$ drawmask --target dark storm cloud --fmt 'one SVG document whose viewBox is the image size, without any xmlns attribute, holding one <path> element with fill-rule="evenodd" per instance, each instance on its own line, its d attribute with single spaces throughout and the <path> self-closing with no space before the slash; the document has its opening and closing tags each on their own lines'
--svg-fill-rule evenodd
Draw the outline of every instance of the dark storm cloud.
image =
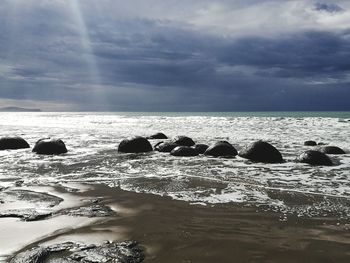
<svg viewBox="0 0 350 263">
<path fill-rule="evenodd" d="M 340 12 L 344 10 L 343 8 L 336 4 L 328 3 L 315 3 L 315 10 L 320 11 L 324 11 L 332 13 Z"/>
<path fill-rule="evenodd" d="M 134 17 L 115 17 L 97 15 L 85 6 L 81 15 L 85 21 L 72 15 L 72 11 L 58 4 L 54 5 L 47 2 L 37 8 L 27 8 L 21 13 L 15 12 L 9 15 L 7 7 L 0 9 L 0 98 L 13 99 L 26 99 L 42 101 L 58 101 L 76 105 L 76 109 L 91 110 L 207 111 L 234 110 L 350 110 L 349 100 L 350 64 L 350 30 L 331 30 L 307 29 L 273 35 L 269 34 L 230 35 L 214 34 L 180 21 Z M 318 9 L 333 12 L 332 5 L 320 5 Z"/>
</svg>

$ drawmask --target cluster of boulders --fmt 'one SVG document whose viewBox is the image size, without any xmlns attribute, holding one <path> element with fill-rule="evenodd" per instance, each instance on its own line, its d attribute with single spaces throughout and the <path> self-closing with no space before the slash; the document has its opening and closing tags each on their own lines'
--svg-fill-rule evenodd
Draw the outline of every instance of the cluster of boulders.
<svg viewBox="0 0 350 263">
<path fill-rule="evenodd" d="M 60 154 L 67 153 L 67 149 L 63 141 L 60 139 L 44 138 L 46 139 L 41 139 L 37 141 L 32 151 L 38 154 L 49 155 L 55 155 Z M 30 146 L 23 138 L 19 137 L 2 137 L 4 138 L 0 138 L 0 150 L 6 150 L 21 149 L 30 148 Z"/>
<path fill-rule="evenodd" d="M 207 156 L 218 157 L 233 157 L 237 155 L 243 158 L 248 159 L 254 162 L 271 163 L 280 163 L 284 162 L 282 155 L 275 147 L 267 142 L 260 140 L 246 146 L 239 152 L 235 148 L 233 145 L 226 141 L 219 141 L 210 146 L 205 144 L 197 144 L 190 138 L 186 136 L 179 136 L 171 140 L 158 142 L 154 147 L 154 150 L 160 152 L 167 152 L 174 156 L 181 156 L 188 157 L 203 154 Z M 328 166 L 333 164 L 332 160 L 326 154 L 346 154 L 341 148 L 334 146 L 320 146 L 324 144 L 311 141 L 306 141 L 303 145 L 310 146 L 315 146 L 320 145 L 317 149 L 303 152 L 295 161 L 305 163 L 312 165 L 323 165 Z M 118 147 L 118 152 L 129 153 L 137 153 L 153 151 L 153 148 L 149 140 L 158 139 L 167 139 L 168 137 L 162 133 L 158 133 L 146 138 L 139 136 L 123 140 Z"/>
<path fill-rule="evenodd" d="M 153 147 L 149 140 L 164 140 L 168 138 L 164 133 L 157 133 L 146 138 L 139 136 L 122 140 L 118 147 L 118 151 L 124 153 L 142 153 L 154 151 L 163 152 L 167 152 L 174 156 L 182 156 L 187 157 L 196 156 L 201 154 L 214 157 L 234 157 L 238 155 L 243 158 L 248 159 L 254 162 L 271 163 L 281 163 L 284 161 L 281 153 L 272 145 L 262 140 L 256 141 L 249 145 L 245 146 L 239 153 L 232 144 L 226 141 L 219 141 L 210 146 L 205 144 L 197 144 L 190 138 L 186 136 L 178 136 L 171 140 L 157 142 Z M 303 152 L 295 161 L 305 163 L 312 165 L 324 165 L 329 166 L 334 164 L 327 154 L 345 154 L 344 150 L 335 146 L 325 146 L 324 143 L 317 143 L 314 141 L 305 141 L 303 145 L 317 148 Z M 59 139 L 46 138 L 37 141 L 32 151 L 38 154 L 53 155 L 67 153 L 67 149 L 63 141 Z M 0 139 L 0 150 L 4 150 L 30 148 L 29 145 L 22 137 L 4 137 Z"/>
</svg>

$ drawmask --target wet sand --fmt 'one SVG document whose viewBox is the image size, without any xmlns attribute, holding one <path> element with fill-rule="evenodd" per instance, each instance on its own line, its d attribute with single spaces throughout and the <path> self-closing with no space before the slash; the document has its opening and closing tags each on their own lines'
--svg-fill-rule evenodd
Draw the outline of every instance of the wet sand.
<svg viewBox="0 0 350 263">
<path fill-rule="evenodd" d="M 100 218 L 72 217 L 65 216 L 66 221 L 62 221 L 60 217 L 55 217 L 35 222 L 24 222 L 11 218 L 0 218 L 0 227 L 3 231 L 2 235 L 7 233 L 6 242 L 28 238 L 24 236 L 34 232 L 37 236 L 30 243 L 15 250 L 23 250 L 38 245 L 43 245 L 59 243 L 67 241 L 74 241 L 88 243 L 101 243 L 105 240 L 115 241 L 134 240 L 139 242 L 145 253 L 146 258 L 144 262 L 182 262 L 186 263 L 197 262 L 350 262 L 350 221 L 337 218 L 300 218 L 290 215 L 286 218 L 280 213 L 268 212 L 258 208 L 241 207 L 235 204 L 209 205 L 192 205 L 186 202 L 172 200 L 171 198 L 141 193 L 135 193 L 101 185 L 86 186 L 84 191 L 70 192 L 65 187 L 55 187 L 49 193 L 64 196 L 67 203 L 79 205 L 84 201 L 98 198 L 100 203 L 108 205 L 117 213 L 113 216 Z M 20 225 L 22 230 L 12 235 L 8 233 L 14 225 L 17 229 Z M 46 228 L 45 223 L 51 228 Z M 9 229 L 4 231 L 4 226 Z M 30 233 L 25 229 L 31 229 Z"/>
</svg>

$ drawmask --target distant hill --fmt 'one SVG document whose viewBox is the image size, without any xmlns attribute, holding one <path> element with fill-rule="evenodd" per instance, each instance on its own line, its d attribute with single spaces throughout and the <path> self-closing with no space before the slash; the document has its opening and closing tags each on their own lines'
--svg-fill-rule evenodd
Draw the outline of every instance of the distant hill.
<svg viewBox="0 0 350 263">
<path fill-rule="evenodd" d="M 2 107 L 4 108 L 0 108 L 0 112 L 41 112 L 41 110 L 39 109 L 22 108 L 20 108 L 22 107 Z"/>
</svg>

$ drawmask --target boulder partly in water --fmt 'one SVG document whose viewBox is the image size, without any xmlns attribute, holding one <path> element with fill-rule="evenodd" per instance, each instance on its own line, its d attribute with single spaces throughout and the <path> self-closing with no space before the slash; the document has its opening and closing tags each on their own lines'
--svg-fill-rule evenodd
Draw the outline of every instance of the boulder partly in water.
<svg viewBox="0 0 350 263">
<path fill-rule="evenodd" d="M 150 143 L 146 138 L 139 136 L 128 139 L 125 139 L 119 144 L 118 149 L 119 152 L 128 153 L 140 153 L 153 151 L 152 145 Z"/>
<path fill-rule="evenodd" d="M 146 138 L 149 139 L 168 139 L 168 137 L 163 133 L 159 132 L 159 133 L 154 134 Z"/>
<path fill-rule="evenodd" d="M 179 156 L 188 157 L 195 156 L 199 155 L 198 151 L 192 147 L 186 146 L 178 146 L 172 150 L 170 154 L 174 156 Z"/>
<path fill-rule="evenodd" d="M 332 166 L 333 164 L 333 163 L 329 157 L 326 154 L 319 151 L 311 150 L 309 150 L 304 152 L 297 158 L 296 162 L 306 163 L 311 165 L 320 166 Z"/>
<path fill-rule="evenodd" d="M 174 138 L 173 143 L 174 143 L 180 146 L 194 146 L 195 144 L 195 143 L 190 137 L 184 136 L 178 136 Z"/>
<path fill-rule="evenodd" d="M 239 156 L 250 160 L 254 162 L 271 163 L 281 163 L 283 162 L 283 158 L 280 152 L 273 146 L 265 141 L 259 140 L 245 147 L 245 149 L 244 149 L 239 152 Z"/>
<path fill-rule="evenodd" d="M 22 138 L 20 137 L 3 137 L 1 138 L 0 139 L 0 150 L 10 150 L 21 149 L 30 148 L 29 144 Z"/>
<path fill-rule="evenodd" d="M 209 156 L 220 157 L 232 157 L 237 155 L 238 153 L 236 149 L 230 143 L 226 141 L 221 141 L 217 142 L 206 150 L 204 154 Z"/>
<path fill-rule="evenodd" d="M 32 151 L 38 154 L 49 155 L 56 155 L 60 154 L 67 153 L 67 149 L 64 142 L 60 139 L 53 139 L 47 138 L 45 139 L 41 139 L 37 141 Z"/>
<path fill-rule="evenodd" d="M 318 148 L 319 151 L 326 154 L 345 154 L 345 151 L 340 148 L 336 146 L 326 146 Z"/>
</svg>

